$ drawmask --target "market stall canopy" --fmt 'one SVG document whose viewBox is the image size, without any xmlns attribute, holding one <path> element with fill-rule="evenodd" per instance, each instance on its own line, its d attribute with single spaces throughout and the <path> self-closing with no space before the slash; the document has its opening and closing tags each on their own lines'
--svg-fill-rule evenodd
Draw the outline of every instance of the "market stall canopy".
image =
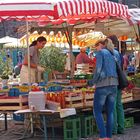
<svg viewBox="0 0 140 140">
<path fill-rule="evenodd" d="M 107 19 L 111 17 L 115 17 L 124 19 L 128 19 L 129 17 L 128 7 L 124 5 L 112 2 L 105 0 L 57 0 L 56 5 L 57 5 L 58 15 L 58 19 L 57 19 L 54 21 L 51 22 L 54 24 L 59 25 L 65 22 L 69 24 L 70 25 L 74 25 L 83 22 L 93 22 L 97 20 L 95 19 Z M 39 22 L 39 25 L 44 25 L 48 24 L 48 20 L 47 22 L 42 20 L 42 21 Z"/>
<path fill-rule="evenodd" d="M 77 22 L 82 21 L 86 21 L 90 22 L 100 18 L 100 19 L 112 17 L 125 18 L 129 18 L 128 7 L 124 5 L 112 2 L 105 0 L 54 0 L 39 0 L 41 1 L 35 0 L 7 0 L 0 0 L 0 18 L 3 19 L 18 19 L 22 20 L 23 19 L 34 20 L 38 21 L 37 20 L 41 23 L 47 23 L 50 21 L 54 23 L 52 24 L 60 24 L 64 22 L 68 22 L 70 24 L 74 24 Z"/>
<path fill-rule="evenodd" d="M 129 17 L 128 7 L 124 5 L 112 2 L 105 0 L 39 0 L 41 1 L 35 0 L 6 0 L 0 0 L 0 18 L 1 20 L 6 19 L 14 19 L 30 21 L 37 21 L 41 23 L 38 25 L 43 25 L 50 24 L 54 25 L 62 24 L 62 27 L 64 27 L 62 23 L 68 23 L 69 25 L 73 25 L 78 24 L 82 22 L 94 22 L 98 19 L 109 19 L 110 17 L 122 19 L 128 19 Z M 68 40 L 70 48 L 70 52 L 72 52 L 72 34 L 71 36 L 72 30 L 70 33 L 67 29 L 67 33 L 66 36 Z M 29 47 L 28 42 L 27 40 L 28 51 L 29 53 Z M 28 60 L 30 59 L 29 54 L 28 52 Z M 73 29 L 69 27 L 69 31 Z M 28 22 L 25 24 L 28 25 Z M 27 30 L 28 30 L 28 26 L 27 25 Z M 28 37 L 27 35 L 27 39 L 28 41 Z M 71 60 L 71 64 L 72 66 L 72 62 Z"/>
<path fill-rule="evenodd" d="M 129 26 L 131 25 L 127 22 L 122 20 L 107 20 L 109 21 L 104 21 L 96 24 L 94 27 L 95 27 L 94 29 L 98 31 L 102 30 L 104 34 L 108 36 L 114 34 L 118 36 L 118 37 L 121 36 L 128 36 L 128 38 L 135 38 L 137 33 L 138 33 L 138 30 L 137 25 L 133 25 Z"/>
<path fill-rule="evenodd" d="M 0 0 L 0 19 L 18 19 L 20 20 L 25 19 L 32 20 L 36 20 L 42 16 L 45 15 L 51 19 L 54 19 L 57 14 L 55 9 L 56 5 L 51 2 L 51 3 L 47 0 L 16 0 Z"/>
<path fill-rule="evenodd" d="M 131 15 L 130 19 L 130 23 L 133 24 L 140 24 L 140 8 L 135 8 L 133 9 L 129 9 L 130 17 Z"/>
<path fill-rule="evenodd" d="M 27 46 L 26 45 L 22 45 L 19 40 L 18 42 L 8 43 L 4 44 L 3 47 L 6 48 L 12 48 L 10 49 L 15 48 L 27 48 Z"/>
<path fill-rule="evenodd" d="M 101 31 L 102 31 L 104 35 L 105 34 L 107 36 L 113 34 L 117 35 L 118 37 L 123 35 L 127 35 L 129 39 L 130 38 L 135 38 L 136 36 L 136 32 L 138 35 L 138 31 L 137 24 L 131 25 L 130 25 L 128 21 L 123 20 L 119 19 L 108 19 L 106 20 L 97 20 L 96 23 L 86 23 L 75 26 L 73 27 L 77 30 L 79 29 L 86 30 Z"/>
<path fill-rule="evenodd" d="M 19 39 L 18 38 L 14 38 L 9 36 L 4 36 L 6 37 L 0 38 L 0 43 L 2 44 L 11 43 L 15 43 L 19 42 Z"/>
</svg>

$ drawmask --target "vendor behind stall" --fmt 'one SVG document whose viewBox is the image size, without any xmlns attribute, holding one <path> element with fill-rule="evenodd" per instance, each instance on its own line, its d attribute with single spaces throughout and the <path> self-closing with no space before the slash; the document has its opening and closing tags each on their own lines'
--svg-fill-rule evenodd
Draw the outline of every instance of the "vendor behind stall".
<svg viewBox="0 0 140 140">
<path fill-rule="evenodd" d="M 91 58 L 90 59 L 86 53 L 86 48 L 80 48 L 80 52 L 76 57 L 76 64 L 93 64 L 93 60 Z"/>
<path fill-rule="evenodd" d="M 44 67 L 43 69 L 40 65 L 39 67 L 39 49 L 41 49 L 45 46 L 46 42 L 46 38 L 42 36 L 41 36 L 39 37 L 38 37 L 36 41 L 33 42 L 30 46 L 30 62 L 31 76 L 30 74 L 31 78 L 31 83 L 40 82 L 40 75 L 39 77 L 40 72 L 44 71 Z M 24 59 L 21 70 L 20 77 L 20 82 L 22 83 L 26 83 L 30 82 L 28 80 L 28 55 L 26 54 L 24 58 Z"/>
</svg>

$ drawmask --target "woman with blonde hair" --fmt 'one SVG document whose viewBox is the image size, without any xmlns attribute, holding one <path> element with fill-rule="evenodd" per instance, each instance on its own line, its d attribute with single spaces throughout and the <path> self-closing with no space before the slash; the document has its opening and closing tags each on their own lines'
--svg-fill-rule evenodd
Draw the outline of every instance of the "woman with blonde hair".
<svg viewBox="0 0 140 140">
<path fill-rule="evenodd" d="M 95 118 L 99 131 L 100 136 L 99 140 L 111 140 L 112 135 L 113 121 L 113 115 L 115 100 L 117 93 L 118 78 L 116 70 L 116 63 L 113 56 L 110 52 L 110 51 L 114 53 L 115 52 L 114 47 L 111 40 L 107 38 L 103 39 L 101 39 L 96 42 L 95 44 L 96 50 L 97 48 L 96 61 L 96 67 L 93 79 L 93 84 L 95 84 L 96 88 L 94 96 L 94 110 L 93 110 Z M 106 119 L 106 124 L 104 123 L 104 119 L 102 114 L 103 108 L 104 105 L 105 107 L 106 111 L 106 115 L 107 121 Z"/>
</svg>

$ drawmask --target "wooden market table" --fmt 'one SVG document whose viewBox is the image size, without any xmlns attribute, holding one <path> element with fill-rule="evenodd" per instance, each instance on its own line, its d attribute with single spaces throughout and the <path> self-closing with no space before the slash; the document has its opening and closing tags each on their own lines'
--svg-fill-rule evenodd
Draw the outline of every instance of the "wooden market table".
<svg viewBox="0 0 140 140">
<path fill-rule="evenodd" d="M 30 116 L 30 120 L 27 128 L 23 134 L 24 135 L 20 138 L 19 138 L 20 140 L 23 139 L 31 137 L 35 136 L 34 135 L 34 120 L 36 115 L 42 116 L 43 134 L 44 132 L 44 140 L 45 140 L 49 139 L 46 137 L 48 137 L 47 130 L 47 121 L 50 117 L 52 119 L 50 120 L 55 120 L 57 118 L 63 118 L 69 116 L 74 115 L 76 114 L 76 110 L 73 108 L 69 108 L 65 109 L 61 109 L 58 111 L 51 110 L 47 109 L 38 111 L 33 111 L 29 109 L 21 110 L 14 112 L 16 114 L 23 114 L 28 115 Z M 31 127 L 31 133 L 29 137 L 26 137 L 27 132 L 29 127 Z"/>
</svg>

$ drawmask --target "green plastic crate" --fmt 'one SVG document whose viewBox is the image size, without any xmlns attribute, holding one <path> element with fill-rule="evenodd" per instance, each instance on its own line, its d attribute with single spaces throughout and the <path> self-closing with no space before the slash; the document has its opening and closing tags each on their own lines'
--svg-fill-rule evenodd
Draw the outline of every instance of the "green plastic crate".
<svg viewBox="0 0 140 140">
<path fill-rule="evenodd" d="M 125 118 L 124 125 L 125 128 L 130 128 L 134 126 L 134 118 L 132 117 L 128 117 L 130 118 Z"/>
<path fill-rule="evenodd" d="M 93 135 L 93 115 L 87 116 L 82 115 L 81 118 L 81 123 L 82 127 L 81 125 L 82 137 L 85 137 L 83 138 L 91 136 Z"/>
<path fill-rule="evenodd" d="M 98 132 L 97 124 L 96 123 L 94 118 L 93 121 L 93 134 L 97 134 Z"/>
<path fill-rule="evenodd" d="M 70 118 L 64 119 L 63 126 L 64 136 L 64 140 L 79 140 L 81 137 L 81 125 L 80 118 L 78 117 L 72 118 L 74 117 Z"/>
</svg>

